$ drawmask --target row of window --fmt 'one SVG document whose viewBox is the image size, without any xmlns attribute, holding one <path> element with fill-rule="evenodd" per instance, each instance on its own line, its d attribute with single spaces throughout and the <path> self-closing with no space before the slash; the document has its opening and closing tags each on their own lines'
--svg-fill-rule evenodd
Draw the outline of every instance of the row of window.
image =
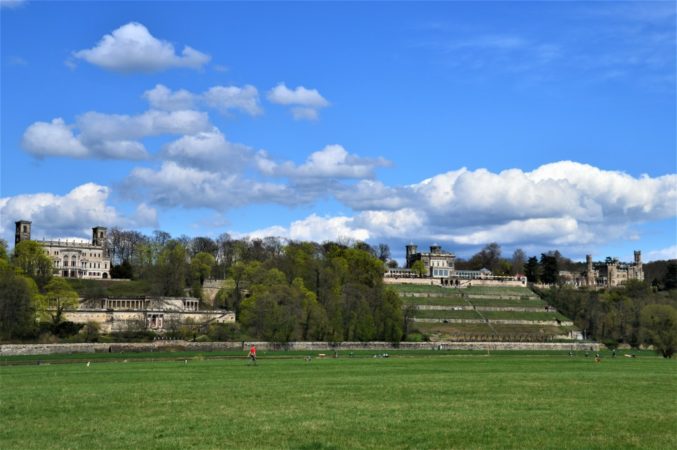
<svg viewBox="0 0 677 450">
<path fill-rule="evenodd" d="M 101 263 L 92 263 L 82 262 L 81 264 L 81 268 L 85 269 L 90 268 L 96 268 L 100 269 L 101 267 Z M 69 261 L 65 258 L 63 262 L 63 267 L 69 267 Z M 60 267 L 60 262 L 61 261 L 58 260 L 54 261 L 54 267 Z M 70 265 L 72 267 L 77 267 L 77 261 L 72 261 Z M 103 263 L 103 267 L 104 269 L 108 269 L 108 265 L 107 263 Z M 86 267 L 88 263 L 89 267 Z"/>
<path fill-rule="evenodd" d="M 89 253 L 89 257 L 101 258 L 102 257 L 102 253 Z M 60 251 L 56 250 L 50 253 L 49 249 L 48 251 L 47 249 L 47 254 L 50 255 L 58 256 Z M 76 255 L 72 255 L 71 258 L 75 259 L 76 257 Z"/>
<path fill-rule="evenodd" d="M 433 269 L 433 276 L 436 277 L 448 277 L 450 271 L 447 269 Z"/>
<path fill-rule="evenodd" d="M 433 267 L 450 267 L 448 260 L 432 260 L 429 264 Z"/>
</svg>

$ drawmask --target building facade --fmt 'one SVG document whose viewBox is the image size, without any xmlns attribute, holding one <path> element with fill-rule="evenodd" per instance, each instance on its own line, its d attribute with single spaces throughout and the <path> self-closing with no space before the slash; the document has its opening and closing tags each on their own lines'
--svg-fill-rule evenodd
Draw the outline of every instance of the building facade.
<svg viewBox="0 0 677 450">
<path fill-rule="evenodd" d="M 418 252 L 417 245 L 411 243 L 405 247 L 406 249 L 406 268 L 411 269 L 412 265 L 417 261 L 421 261 L 426 269 L 428 276 L 434 278 L 447 278 L 455 271 L 455 255 L 449 252 L 443 251 L 440 245 L 432 245 L 429 252 Z"/>
<path fill-rule="evenodd" d="M 101 332 L 106 333 L 145 329 L 160 333 L 175 331 L 181 326 L 188 324 L 195 326 L 204 327 L 214 323 L 235 323 L 235 312 L 224 310 L 199 310 L 199 299 L 191 297 L 143 297 L 136 297 L 88 299 L 82 300 L 78 308 L 63 311 L 63 315 L 66 320 L 82 324 L 93 322 L 98 324 Z"/>
<path fill-rule="evenodd" d="M 634 261 L 631 263 L 623 263 L 615 258 L 607 258 L 603 264 L 598 264 L 596 268 L 593 264 L 591 255 L 586 255 L 586 263 L 585 282 L 586 286 L 591 287 L 601 286 L 606 287 L 615 287 L 624 284 L 629 280 L 634 280 L 643 281 L 644 277 L 643 266 L 641 258 L 641 251 L 637 250 L 634 253 Z"/>
<path fill-rule="evenodd" d="M 98 226 L 92 229 L 92 243 L 62 240 L 43 240 L 37 241 L 43 248 L 52 261 L 54 276 L 73 278 L 94 279 L 110 279 L 111 262 L 106 244 L 108 230 L 104 227 Z M 16 222 L 15 245 L 23 241 L 31 241 L 31 221 L 21 220 Z"/>
</svg>

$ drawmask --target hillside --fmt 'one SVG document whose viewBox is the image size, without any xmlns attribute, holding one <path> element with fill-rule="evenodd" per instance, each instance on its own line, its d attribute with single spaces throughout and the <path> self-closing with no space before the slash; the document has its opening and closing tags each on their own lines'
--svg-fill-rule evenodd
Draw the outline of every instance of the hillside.
<svg viewBox="0 0 677 450">
<path fill-rule="evenodd" d="M 519 287 L 472 287 L 461 289 L 446 288 L 438 286 L 410 285 L 392 285 L 401 298 L 406 313 L 410 319 L 409 332 L 415 336 L 419 334 L 433 341 L 450 340 L 495 341 L 534 341 L 567 340 L 572 339 L 572 332 L 576 331 L 571 320 L 543 302 L 530 289 Z"/>
</svg>

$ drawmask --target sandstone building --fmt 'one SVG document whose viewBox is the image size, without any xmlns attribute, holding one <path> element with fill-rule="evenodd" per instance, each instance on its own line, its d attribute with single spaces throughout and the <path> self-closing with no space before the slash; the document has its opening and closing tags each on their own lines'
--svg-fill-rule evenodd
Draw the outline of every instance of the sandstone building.
<svg viewBox="0 0 677 450">
<path fill-rule="evenodd" d="M 430 246 L 430 252 L 417 252 L 417 245 L 411 243 L 404 248 L 406 248 L 406 268 L 411 269 L 412 265 L 417 261 L 421 261 L 426 269 L 429 277 L 438 278 L 446 278 L 455 270 L 455 254 L 443 251 L 440 245 L 437 244 Z"/>
<path fill-rule="evenodd" d="M 168 331 L 175 331 L 179 327 L 188 323 L 203 327 L 213 323 L 235 323 L 235 316 L 233 312 L 225 310 L 199 310 L 199 299 L 190 297 L 143 297 L 138 297 L 86 299 L 82 300 L 78 309 L 67 310 L 63 313 L 65 319 L 77 323 L 84 324 L 88 322 L 96 322 L 103 333 L 146 329 L 160 333 Z"/>
<path fill-rule="evenodd" d="M 484 285 L 513 286 L 526 286 L 527 280 L 524 275 L 510 276 L 495 276 L 486 268 L 479 270 L 455 270 L 455 255 L 442 249 L 439 245 L 432 245 L 429 252 L 419 252 L 416 244 L 411 243 L 406 246 L 406 268 L 392 268 L 385 271 L 384 278 L 386 283 L 436 284 L 445 286 L 464 287 Z M 411 268 L 418 260 L 424 264 L 425 272 L 423 278 L 419 278 L 417 273 L 412 272 Z"/>
<path fill-rule="evenodd" d="M 48 256 L 52 259 L 54 276 L 74 278 L 95 279 L 110 279 L 111 262 L 106 245 L 107 231 L 105 227 L 97 226 L 92 229 L 92 243 L 61 240 L 45 240 L 37 241 L 45 250 Z M 31 228 L 32 222 L 24 220 L 16 221 L 15 245 L 22 241 L 31 240 Z"/>
<path fill-rule="evenodd" d="M 603 286 L 606 287 L 614 287 L 619 286 L 630 280 L 635 280 L 644 281 L 644 275 L 641 257 L 641 251 L 637 250 L 634 253 L 634 259 L 633 263 L 622 263 L 617 259 L 607 258 L 603 264 L 599 264 L 595 267 L 593 264 L 591 255 L 586 255 L 585 285 L 589 287 Z"/>
</svg>

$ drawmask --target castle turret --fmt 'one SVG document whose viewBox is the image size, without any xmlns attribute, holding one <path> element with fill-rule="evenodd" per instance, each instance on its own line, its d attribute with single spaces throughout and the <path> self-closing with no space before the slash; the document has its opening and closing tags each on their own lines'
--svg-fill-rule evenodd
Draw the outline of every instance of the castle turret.
<svg viewBox="0 0 677 450">
<path fill-rule="evenodd" d="M 406 267 L 409 268 L 411 267 L 412 261 L 413 256 L 417 253 L 417 245 L 411 243 L 407 245 L 406 246 Z"/>
<path fill-rule="evenodd" d="M 15 245 L 22 241 L 29 241 L 31 238 L 31 227 L 32 221 L 21 220 L 16 222 L 15 223 L 16 227 L 15 232 Z"/>
<path fill-rule="evenodd" d="M 99 226 L 93 227 L 92 238 L 92 245 L 98 246 L 102 247 L 105 246 L 107 235 L 107 228 Z"/>
<path fill-rule="evenodd" d="M 593 286 L 596 284 L 595 281 L 595 275 L 593 266 L 592 257 L 591 255 L 586 255 L 586 265 L 587 263 L 586 272 L 586 286 Z"/>
<path fill-rule="evenodd" d="M 640 266 L 642 265 L 641 256 L 641 251 L 639 250 L 635 250 L 634 253 L 634 261 L 635 265 Z"/>
</svg>

